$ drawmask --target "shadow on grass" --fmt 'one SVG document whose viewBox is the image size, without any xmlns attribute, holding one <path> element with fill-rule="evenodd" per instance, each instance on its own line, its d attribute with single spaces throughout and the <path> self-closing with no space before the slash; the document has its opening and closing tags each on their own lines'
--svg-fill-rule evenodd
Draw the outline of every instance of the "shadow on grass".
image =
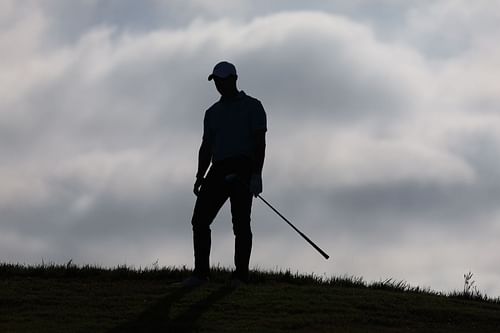
<svg viewBox="0 0 500 333">
<path fill-rule="evenodd" d="M 184 288 L 175 289 L 172 293 L 164 297 L 146 310 L 136 318 L 109 331 L 110 333 L 127 332 L 194 332 L 197 328 L 197 321 L 211 306 L 231 294 L 235 290 L 227 286 L 222 286 L 211 293 L 206 297 L 190 305 L 186 310 L 175 317 L 171 319 L 170 312 L 171 308 L 185 296 L 196 289 Z"/>
</svg>

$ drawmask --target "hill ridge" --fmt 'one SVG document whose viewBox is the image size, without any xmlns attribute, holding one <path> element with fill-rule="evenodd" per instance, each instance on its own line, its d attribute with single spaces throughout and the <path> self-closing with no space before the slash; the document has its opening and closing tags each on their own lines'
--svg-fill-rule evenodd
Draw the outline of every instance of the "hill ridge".
<svg viewBox="0 0 500 333">
<path fill-rule="evenodd" d="M 369 332 L 500 332 L 500 300 L 491 298 L 479 293 L 465 292 L 442 293 L 419 287 L 413 287 L 403 281 L 388 280 L 368 283 L 358 277 L 331 277 L 294 273 L 289 270 L 273 271 L 252 270 L 250 283 L 240 289 L 229 288 L 230 270 L 223 267 L 214 267 L 210 283 L 203 287 L 190 290 L 176 286 L 174 282 L 182 280 L 192 272 L 185 267 L 159 267 L 157 263 L 145 268 L 121 266 L 105 268 L 94 265 L 76 266 L 70 260 L 66 265 L 44 264 L 31 266 L 16 264 L 0 264 L 0 332 L 146 332 L 151 331 L 184 332 Z"/>
</svg>

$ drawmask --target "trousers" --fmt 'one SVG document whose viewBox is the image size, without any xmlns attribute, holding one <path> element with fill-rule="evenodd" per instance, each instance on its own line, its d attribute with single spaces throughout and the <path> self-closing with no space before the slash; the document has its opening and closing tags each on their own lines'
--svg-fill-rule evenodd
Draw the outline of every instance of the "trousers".
<svg viewBox="0 0 500 333">
<path fill-rule="evenodd" d="M 232 223 L 235 239 L 234 258 L 235 270 L 233 276 L 244 281 L 248 280 L 250 258 L 252 246 L 252 235 L 250 223 L 251 219 L 251 209 L 253 197 L 245 185 L 249 183 L 251 172 L 251 164 L 249 160 L 244 158 L 233 158 L 212 163 L 207 175 L 201 186 L 195 205 L 191 223 L 193 232 L 194 260 L 195 264 L 194 275 L 204 278 L 209 276 L 209 262 L 211 246 L 211 231 L 210 226 L 223 205 L 229 197 L 231 207 Z M 230 174 L 236 174 L 238 181 L 228 182 L 225 177 Z"/>
</svg>

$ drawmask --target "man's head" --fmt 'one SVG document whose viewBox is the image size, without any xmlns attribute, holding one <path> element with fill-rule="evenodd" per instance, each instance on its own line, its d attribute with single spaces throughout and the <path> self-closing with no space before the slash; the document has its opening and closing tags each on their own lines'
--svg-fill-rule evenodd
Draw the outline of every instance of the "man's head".
<svg viewBox="0 0 500 333">
<path fill-rule="evenodd" d="M 238 92 L 236 85 L 237 78 L 238 78 L 235 66 L 229 62 L 223 61 L 217 64 L 214 68 L 212 73 L 208 77 L 209 81 L 213 79 L 217 90 L 222 96 L 226 97 L 235 96 Z"/>
</svg>

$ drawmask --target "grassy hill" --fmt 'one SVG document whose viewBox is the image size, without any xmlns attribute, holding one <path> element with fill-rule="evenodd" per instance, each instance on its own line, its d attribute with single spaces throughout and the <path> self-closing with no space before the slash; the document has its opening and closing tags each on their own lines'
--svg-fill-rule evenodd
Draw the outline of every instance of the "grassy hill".
<svg viewBox="0 0 500 333">
<path fill-rule="evenodd" d="M 445 295 L 391 280 L 368 284 L 358 278 L 347 277 L 324 280 L 312 275 L 298 275 L 287 272 L 253 272 L 251 284 L 237 289 L 230 288 L 227 283 L 231 273 L 223 268 L 216 269 L 209 284 L 195 289 L 184 289 L 174 284 L 190 274 L 186 269 L 166 268 L 133 269 L 125 267 L 110 269 L 89 266 L 77 267 L 69 263 L 65 265 L 26 266 L 6 264 L 0 265 L 0 332 L 500 332 L 500 300 L 488 298 L 478 293 L 455 293 Z"/>
</svg>

